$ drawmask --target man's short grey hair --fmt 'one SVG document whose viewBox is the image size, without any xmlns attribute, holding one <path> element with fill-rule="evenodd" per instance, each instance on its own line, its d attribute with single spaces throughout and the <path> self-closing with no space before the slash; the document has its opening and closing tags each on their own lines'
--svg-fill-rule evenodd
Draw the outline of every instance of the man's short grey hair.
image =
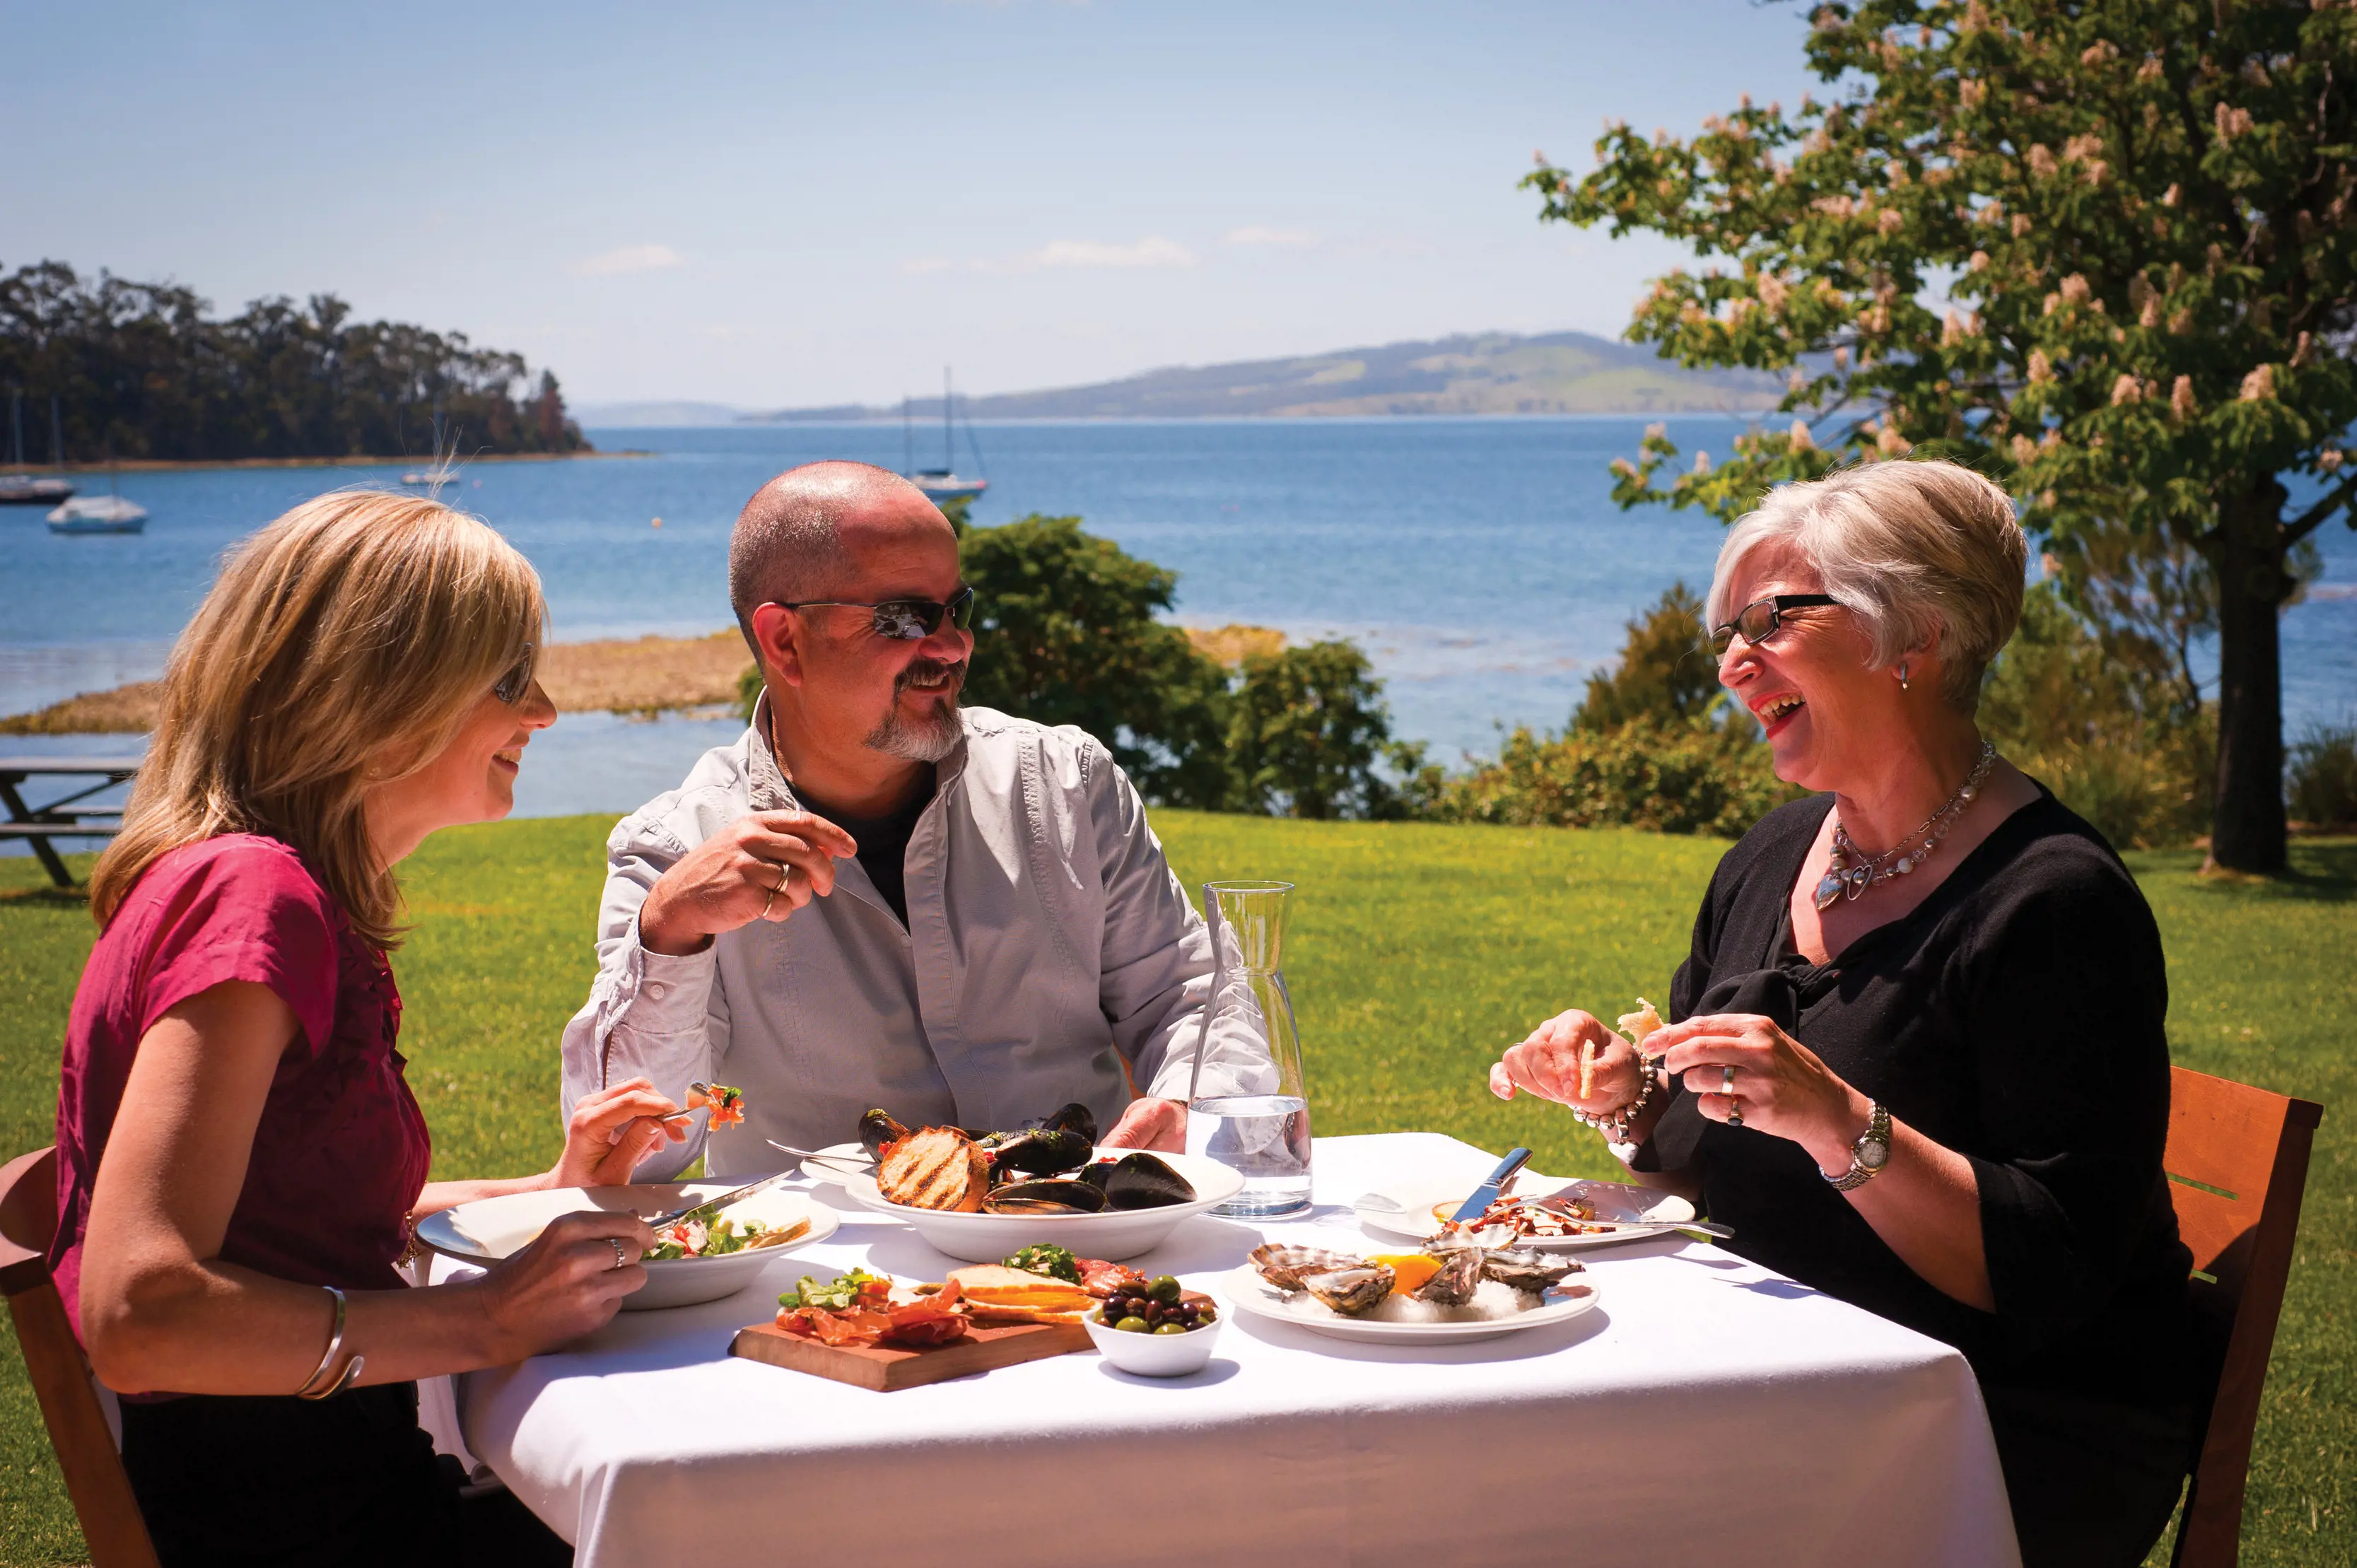
<svg viewBox="0 0 2357 1568">
<path fill-rule="evenodd" d="M 1739 565 L 1755 550 L 1776 542 L 1789 546 L 1814 570 L 1823 588 L 1856 616 L 1871 639 L 1871 668 L 1887 668 L 1913 650 L 1935 644 L 1944 670 L 1943 697 L 1967 716 L 1976 712 L 1985 671 L 2019 624 L 2029 547 L 2011 499 L 1999 485 L 1953 462 L 1929 459 L 1878 462 L 1781 487 L 1731 528 L 1718 555 L 1706 611 L 1711 626 L 1723 625 L 1742 607 L 1727 603 Z"/>
<path fill-rule="evenodd" d="M 847 510 L 872 497 L 881 486 L 907 484 L 898 476 L 866 464 L 830 462 L 802 466 L 775 477 L 748 501 L 732 531 L 728 564 L 729 592 L 735 615 L 749 647 L 754 644 L 751 613 L 765 602 L 793 603 L 820 598 L 836 591 L 847 562 L 836 520 Z"/>
</svg>

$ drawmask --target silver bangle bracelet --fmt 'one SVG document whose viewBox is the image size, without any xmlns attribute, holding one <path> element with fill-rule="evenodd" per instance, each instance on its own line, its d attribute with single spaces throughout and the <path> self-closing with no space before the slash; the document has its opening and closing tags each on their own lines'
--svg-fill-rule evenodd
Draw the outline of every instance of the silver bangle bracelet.
<svg viewBox="0 0 2357 1568">
<path fill-rule="evenodd" d="M 364 1359 L 357 1355 L 323 1388 L 315 1389 L 329 1373 L 342 1347 L 346 1330 L 348 1305 L 344 1293 L 335 1286 L 322 1286 L 334 1299 L 335 1310 L 331 1337 L 318 1365 L 296 1391 L 297 1397 L 308 1400 L 323 1400 L 341 1391 L 357 1377 Z"/>
</svg>

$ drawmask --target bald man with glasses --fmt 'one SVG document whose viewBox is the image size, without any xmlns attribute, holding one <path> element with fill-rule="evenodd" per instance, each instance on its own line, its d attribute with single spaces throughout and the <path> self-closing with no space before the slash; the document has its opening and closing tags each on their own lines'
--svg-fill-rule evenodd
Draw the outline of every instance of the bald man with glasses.
<svg viewBox="0 0 2357 1568">
<path fill-rule="evenodd" d="M 651 1158 L 641 1179 L 659 1179 L 702 1150 L 715 1176 L 775 1170 L 782 1159 L 763 1139 L 813 1148 L 854 1138 L 859 1114 L 880 1106 L 909 1125 L 1013 1126 L 1077 1100 L 1092 1107 L 1109 1144 L 1176 1150 L 1211 968 L 1208 934 L 1147 826 L 1143 801 L 1103 745 L 1083 732 L 959 705 L 973 650 L 974 592 L 962 582 L 955 533 L 923 494 L 897 475 L 861 464 L 831 461 L 790 469 L 752 497 L 731 535 L 731 601 L 766 684 L 745 736 L 704 756 L 682 785 L 620 822 L 609 839 L 597 982 L 563 1037 L 565 1101 L 639 1075 L 683 1102 L 689 1081 L 726 1082 L 745 1091 L 745 1125 Z M 1209 1091 L 1243 1092 L 1254 1076 L 1249 1047 L 1215 1038 L 1204 1069 Z"/>
</svg>

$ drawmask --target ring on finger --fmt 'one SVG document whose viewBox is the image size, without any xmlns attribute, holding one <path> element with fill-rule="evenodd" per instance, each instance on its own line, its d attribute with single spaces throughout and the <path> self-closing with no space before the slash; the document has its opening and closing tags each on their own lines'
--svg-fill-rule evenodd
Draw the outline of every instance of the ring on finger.
<svg viewBox="0 0 2357 1568">
<path fill-rule="evenodd" d="M 1729 1097 L 1733 1097 L 1736 1076 L 1736 1067 L 1731 1063 L 1724 1065 L 1721 1093 Z"/>
<path fill-rule="evenodd" d="M 629 1262 L 623 1240 L 617 1237 L 608 1237 L 615 1254 L 614 1269 L 619 1270 L 627 1266 Z"/>
<path fill-rule="evenodd" d="M 1728 1109 L 1726 1122 L 1729 1126 L 1740 1128 L 1745 1125 L 1740 1102 L 1730 1096 L 1728 1100 Z"/>
</svg>

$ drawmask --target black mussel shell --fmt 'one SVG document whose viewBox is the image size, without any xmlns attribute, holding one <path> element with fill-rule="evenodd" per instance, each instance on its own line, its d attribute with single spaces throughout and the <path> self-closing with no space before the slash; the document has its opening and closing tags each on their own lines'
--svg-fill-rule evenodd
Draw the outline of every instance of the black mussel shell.
<svg viewBox="0 0 2357 1568">
<path fill-rule="evenodd" d="M 1073 1132 L 1049 1129 L 1035 1129 L 1012 1134 L 989 1151 L 997 1167 L 1012 1176 L 1048 1176 L 1079 1169 L 1090 1160 L 1094 1145 Z"/>
<path fill-rule="evenodd" d="M 985 1212 L 1006 1214 L 1059 1214 L 1099 1212 L 1107 1206 L 1107 1197 L 1100 1188 L 1078 1180 L 1036 1180 L 1014 1182 L 993 1188 L 986 1196 L 983 1206 Z"/>
<path fill-rule="evenodd" d="M 1137 1209 L 1189 1203 L 1197 1199 L 1196 1190 L 1178 1171 L 1152 1154 L 1141 1152 L 1092 1166 L 1084 1174 L 1083 1180 L 1103 1187 L 1108 1208 L 1118 1210 Z"/>
<path fill-rule="evenodd" d="M 1044 1131 L 1067 1133 L 1074 1135 L 1084 1144 L 1092 1148 L 1097 1141 L 1099 1128 L 1092 1113 L 1088 1106 L 1080 1102 L 1070 1102 L 1043 1120 L 1040 1125 Z"/>
<path fill-rule="evenodd" d="M 872 1109 L 859 1119 L 858 1136 L 861 1144 L 870 1156 L 880 1160 L 885 1144 L 908 1137 L 909 1130 L 882 1109 Z"/>
</svg>

